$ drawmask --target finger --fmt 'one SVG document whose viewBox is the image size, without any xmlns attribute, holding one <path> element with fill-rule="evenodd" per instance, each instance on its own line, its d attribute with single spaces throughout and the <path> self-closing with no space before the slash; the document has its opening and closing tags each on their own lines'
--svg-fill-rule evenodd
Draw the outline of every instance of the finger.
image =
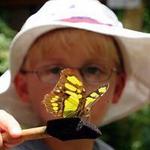
<svg viewBox="0 0 150 150">
<path fill-rule="evenodd" d="M 14 117 L 5 111 L 4 110 L 0 110 L 0 128 L 4 130 L 10 134 L 10 136 L 14 137 L 15 138 L 19 137 L 21 134 L 21 128 L 19 124 Z"/>
<path fill-rule="evenodd" d="M 22 144 L 22 139 L 20 138 L 16 138 L 18 139 L 14 139 L 10 141 L 8 142 L 10 143 L 4 142 L 3 146 L 8 149 L 9 149 L 15 146 L 16 145 L 20 144 L 21 142 Z M 1 150 L 1 149 L 0 148 L 0 150 Z"/>
<path fill-rule="evenodd" d="M 1 150 L 1 148 L 3 145 L 3 140 L 0 132 L 0 150 Z"/>
</svg>

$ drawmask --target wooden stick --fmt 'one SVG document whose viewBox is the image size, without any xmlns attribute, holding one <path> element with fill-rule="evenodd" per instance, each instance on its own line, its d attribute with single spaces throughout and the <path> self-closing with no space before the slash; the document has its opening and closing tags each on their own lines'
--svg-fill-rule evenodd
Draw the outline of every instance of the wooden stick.
<svg viewBox="0 0 150 150">
<path fill-rule="evenodd" d="M 47 134 L 46 131 L 46 126 L 40 126 L 42 127 L 38 127 L 26 129 L 22 130 L 21 137 L 23 141 L 30 140 L 38 139 L 50 137 L 51 136 Z M 9 134 L 5 133 L 3 133 L 2 136 L 3 141 L 6 141 L 13 140 L 13 139 Z"/>
</svg>

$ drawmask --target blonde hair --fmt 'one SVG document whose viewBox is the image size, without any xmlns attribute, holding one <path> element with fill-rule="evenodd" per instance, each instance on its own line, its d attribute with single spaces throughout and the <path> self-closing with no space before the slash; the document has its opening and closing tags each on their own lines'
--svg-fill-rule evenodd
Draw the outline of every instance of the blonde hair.
<svg viewBox="0 0 150 150">
<path fill-rule="evenodd" d="M 46 33 L 37 38 L 31 46 L 25 59 L 23 67 L 24 66 L 25 67 L 31 65 L 35 58 L 33 57 L 32 52 L 36 50 L 36 53 L 39 58 L 39 59 L 43 57 L 44 53 L 48 53 L 51 56 L 57 47 L 58 50 L 58 45 L 62 45 L 61 46 L 59 49 L 60 50 L 62 49 L 68 52 L 72 52 L 71 51 L 76 44 L 79 43 L 81 47 L 86 45 L 81 44 L 83 43 L 86 44 L 87 52 L 86 50 L 86 55 L 93 56 L 97 57 L 100 52 L 101 49 L 107 49 L 109 50 L 105 51 L 102 52 L 107 54 L 105 55 L 111 55 L 111 57 L 115 63 L 116 67 L 120 70 L 124 69 L 123 68 L 122 58 L 120 50 L 119 49 L 118 51 L 119 47 L 117 43 L 114 39 L 113 37 L 96 33 L 89 31 L 72 28 L 65 28 L 61 29 L 57 29 Z M 47 46 L 48 43 L 48 48 Z"/>
</svg>

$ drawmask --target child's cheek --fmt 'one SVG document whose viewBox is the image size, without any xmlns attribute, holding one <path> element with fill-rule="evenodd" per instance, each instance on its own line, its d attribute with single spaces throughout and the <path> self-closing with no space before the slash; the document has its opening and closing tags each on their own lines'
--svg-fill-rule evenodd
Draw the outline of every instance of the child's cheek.
<svg viewBox="0 0 150 150">
<path fill-rule="evenodd" d="M 37 115 L 38 116 L 40 117 L 42 121 L 47 120 L 48 117 L 48 119 L 51 118 L 51 115 L 47 113 L 45 107 L 42 103 L 41 101 L 43 100 L 45 94 L 49 93 L 52 88 L 50 85 L 46 84 L 44 84 L 40 81 L 39 80 L 38 78 L 31 76 L 33 77 L 29 77 L 28 80 L 28 87 L 29 103 L 30 103 L 33 110 Z"/>
<path fill-rule="evenodd" d="M 91 113 L 91 121 L 97 125 L 101 125 L 100 124 L 105 116 L 109 109 L 111 104 L 112 104 L 112 101 L 114 93 L 114 88 L 112 85 L 107 92 L 96 102 L 92 108 Z"/>
<path fill-rule="evenodd" d="M 109 109 L 112 99 L 111 95 L 110 97 L 105 96 L 103 97 L 92 107 L 91 114 L 91 120 L 94 124 L 99 125 L 100 125 L 100 124 L 105 116 L 107 112 Z"/>
</svg>

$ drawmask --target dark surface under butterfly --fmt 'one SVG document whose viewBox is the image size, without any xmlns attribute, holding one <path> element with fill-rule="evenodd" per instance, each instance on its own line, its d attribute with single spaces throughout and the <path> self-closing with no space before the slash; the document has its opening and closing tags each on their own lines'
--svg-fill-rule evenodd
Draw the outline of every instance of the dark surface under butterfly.
<svg viewBox="0 0 150 150">
<path fill-rule="evenodd" d="M 59 118 L 54 120 L 48 121 L 46 132 L 51 134 L 52 136 L 64 141 L 66 140 L 79 139 L 94 139 L 100 136 L 101 134 L 100 130 L 93 124 L 89 122 L 90 111 L 92 107 L 103 94 L 105 94 L 108 88 L 108 84 L 101 85 L 99 88 L 87 95 L 83 84 L 74 70 L 70 69 L 64 69 L 61 73 L 60 79 L 52 91 L 48 94 L 46 94 L 44 100 L 42 101 L 45 106 L 46 110 L 54 115 Z"/>
</svg>

